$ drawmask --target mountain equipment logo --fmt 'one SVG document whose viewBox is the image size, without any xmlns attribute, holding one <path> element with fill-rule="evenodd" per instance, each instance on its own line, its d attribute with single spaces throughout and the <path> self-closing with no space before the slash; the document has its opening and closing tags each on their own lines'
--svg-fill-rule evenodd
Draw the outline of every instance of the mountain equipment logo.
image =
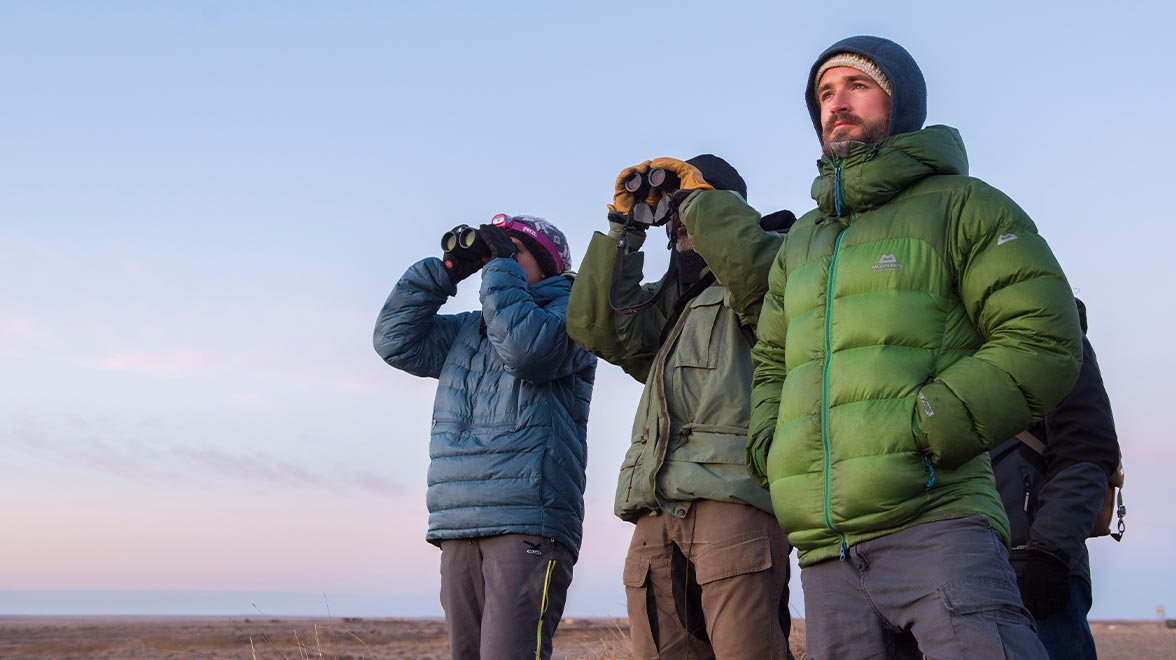
<svg viewBox="0 0 1176 660">
<path fill-rule="evenodd" d="M 1009 233 L 1007 234 L 1003 234 L 998 237 L 997 245 L 999 246 L 1019 238 L 1016 234 Z"/>
<path fill-rule="evenodd" d="M 540 548 L 540 543 L 532 543 L 524 540 L 523 542 L 527 548 L 525 553 L 540 556 L 542 556 L 543 552 Z"/>
<path fill-rule="evenodd" d="M 929 401 L 925 395 L 920 391 L 917 396 L 917 398 L 922 405 L 924 410 L 925 415 L 928 417 L 933 417 L 935 413 Z"/>
<path fill-rule="evenodd" d="M 896 255 L 892 254 L 883 254 L 872 268 L 873 272 L 892 271 L 902 270 L 903 264 L 897 261 Z"/>
</svg>

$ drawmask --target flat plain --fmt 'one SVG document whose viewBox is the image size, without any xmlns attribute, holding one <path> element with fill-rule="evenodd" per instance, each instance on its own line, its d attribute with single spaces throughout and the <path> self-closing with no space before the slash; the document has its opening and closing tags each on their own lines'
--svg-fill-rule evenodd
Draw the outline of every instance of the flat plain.
<svg viewBox="0 0 1176 660">
<path fill-rule="evenodd" d="M 449 657 L 444 622 L 438 619 L 210 617 L 46 617 L 0 616 L 0 658 L 146 660 L 196 659 L 373 660 L 394 659 L 443 660 Z M 1092 621 L 1100 658 L 1104 660 L 1135 659 L 1176 659 L 1176 629 L 1169 629 L 1160 622 L 1120 621 Z M 553 659 L 609 660 L 630 658 L 627 641 L 628 625 L 625 619 L 567 619 L 562 622 L 555 638 Z M 791 642 L 798 658 L 803 658 L 804 624 L 796 621 Z"/>
</svg>

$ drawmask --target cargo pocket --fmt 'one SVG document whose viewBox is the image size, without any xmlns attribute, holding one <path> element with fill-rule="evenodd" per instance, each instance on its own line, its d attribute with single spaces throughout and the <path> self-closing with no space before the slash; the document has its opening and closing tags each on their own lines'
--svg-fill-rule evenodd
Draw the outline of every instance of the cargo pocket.
<svg viewBox="0 0 1176 660">
<path fill-rule="evenodd" d="M 1034 630 L 1034 622 L 1022 605 L 1015 582 L 973 576 L 956 579 L 939 588 L 939 595 L 948 612 L 952 632 L 960 648 L 977 657 L 1029 657 L 1039 645 Z"/>
<path fill-rule="evenodd" d="M 627 557 L 623 571 L 623 582 L 625 586 L 628 612 L 630 619 L 630 635 L 636 657 L 657 657 L 658 639 L 658 615 L 655 600 L 654 590 L 650 582 L 650 567 L 648 559 L 643 557 Z"/>
<path fill-rule="evenodd" d="M 737 541 L 730 544 L 710 549 L 693 558 L 697 583 L 702 585 L 737 576 L 764 571 L 772 567 L 773 563 L 769 539 L 763 536 L 758 536 Z"/>
</svg>

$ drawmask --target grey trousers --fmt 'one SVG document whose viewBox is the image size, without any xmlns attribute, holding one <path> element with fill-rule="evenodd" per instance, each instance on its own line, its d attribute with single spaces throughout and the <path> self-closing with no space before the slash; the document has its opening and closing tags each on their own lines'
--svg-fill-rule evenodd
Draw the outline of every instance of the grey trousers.
<svg viewBox="0 0 1176 660">
<path fill-rule="evenodd" d="M 801 576 L 805 598 L 808 657 L 819 660 L 849 658 L 1001 658 L 1048 658 L 1045 650 L 1034 631 L 1032 618 L 1023 606 L 1004 542 L 984 517 L 978 516 L 923 524 L 851 547 L 844 560 L 834 559 L 802 568 Z"/>
<path fill-rule="evenodd" d="M 573 559 L 569 549 L 553 539 L 529 535 L 509 534 L 483 538 L 442 541 L 441 546 L 441 600 L 447 623 L 451 657 L 456 660 L 483 659 L 487 660 L 535 658 L 545 660 L 551 656 L 552 638 L 562 616 L 567 591 L 572 579 Z"/>
<path fill-rule="evenodd" d="M 702 660 L 714 658 L 760 660 L 791 658 L 787 643 L 791 623 L 788 606 L 789 545 L 774 516 L 748 505 L 705 500 L 694 503 L 684 518 L 663 514 L 638 519 L 622 575 L 625 583 L 634 659 L 658 658 Z"/>
</svg>

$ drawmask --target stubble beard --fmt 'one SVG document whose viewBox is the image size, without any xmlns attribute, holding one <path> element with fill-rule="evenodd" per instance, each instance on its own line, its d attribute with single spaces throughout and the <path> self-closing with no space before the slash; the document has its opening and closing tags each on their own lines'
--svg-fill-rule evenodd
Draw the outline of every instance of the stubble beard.
<svg viewBox="0 0 1176 660">
<path fill-rule="evenodd" d="M 822 136 L 823 149 L 826 155 L 845 158 L 855 143 L 876 144 L 884 139 L 888 133 L 888 119 L 867 123 L 858 116 L 848 113 L 835 113 L 826 120 Z M 850 121 L 852 125 L 840 127 L 834 131 L 833 126 L 836 122 Z M 857 137 L 852 136 L 856 131 Z"/>
</svg>

